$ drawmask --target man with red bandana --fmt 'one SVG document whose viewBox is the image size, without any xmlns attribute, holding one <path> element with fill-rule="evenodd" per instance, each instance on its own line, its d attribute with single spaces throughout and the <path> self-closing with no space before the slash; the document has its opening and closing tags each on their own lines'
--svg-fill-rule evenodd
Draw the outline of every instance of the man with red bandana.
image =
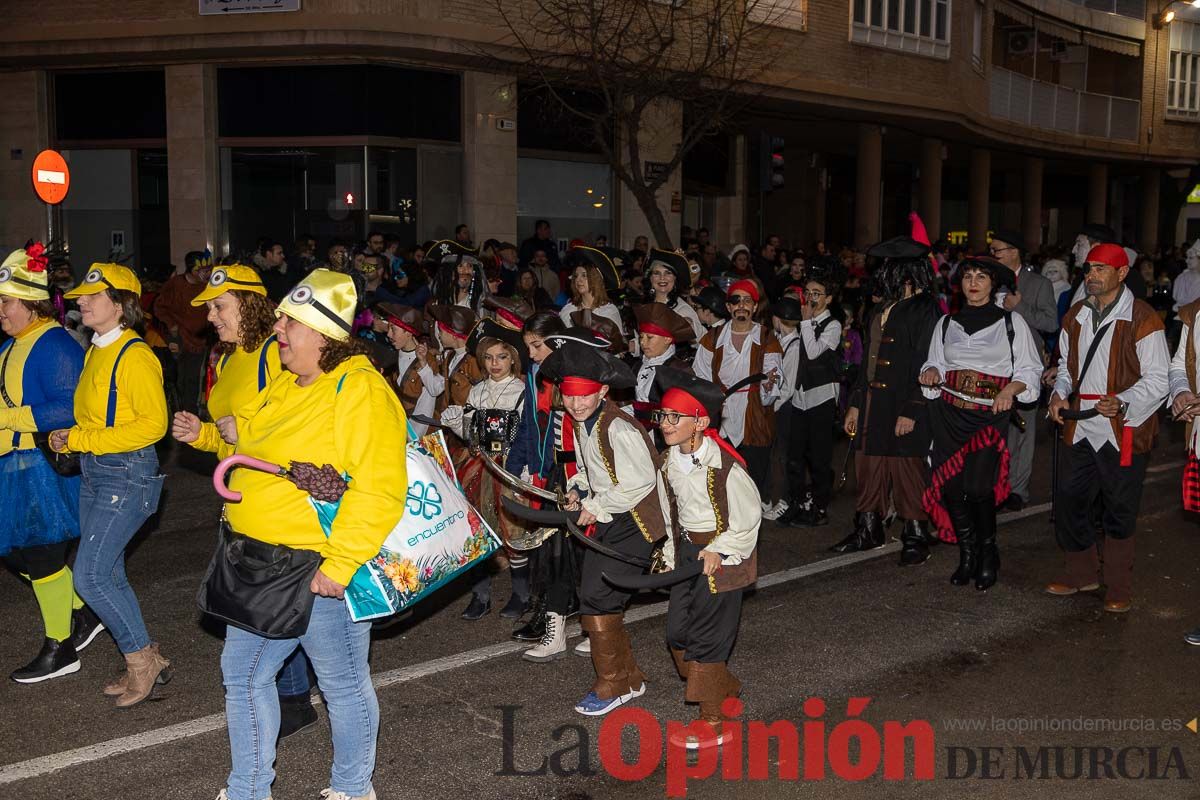
<svg viewBox="0 0 1200 800">
<path fill-rule="evenodd" d="M 1063 438 L 1067 446 L 1065 474 L 1057 495 L 1056 536 L 1065 554 L 1065 572 L 1045 588 L 1048 593 L 1062 597 L 1099 588 L 1101 575 L 1092 510 L 1099 498 L 1102 502 L 1104 610 L 1115 614 L 1130 611 L 1132 600 L 1133 539 L 1148 457 L 1158 425 L 1156 412 L 1168 396 L 1169 355 L 1162 322 L 1155 311 L 1123 285 L 1129 270 L 1128 256 L 1121 246 L 1105 242 L 1091 248 L 1085 262 L 1086 299 L 1074 305 L 1064 318 L 1060 334 L 1058 372 L 1049 407 L 1051 419 L 1063 425 Z"/>
<path fill-rule="evenodd" d="M 573 421 L 577 473 L 567 481 L 567 511 L 579 511 L 578 525 L 582 528 L 594 527 L 593 535 L 598 542 L 627 555 L 649 560 L 655 541 L 667 533 L 657 487 L 657 454 L 645 429 L 607 397 L 610 390 L 630 389 L 636 381 L 628 366 L 601 348 L 582 343 L 570 331 L 545 337 L 556 350 L 541 363 L 541 377 L 558 385 L 564 406 Z M 579 591 L 581 628 L 588 634 L 596 681 L 574 710 L 588 716 L 601 716 L 645 693 L 644 676 L 636 663 L 623 622 L 624 610 L 632 594 L 605 581 L 601 575 L 639 574 L 644 569 L 589 548 L 584 554 Z"/>
<path fill-rule="evenodd" d="M 743 590 L 753 584 L 757 575 L 757 542 L 761 519 L 760 496 L 737 451 L 719 437 L 713 426 L 720 418 L 724 393 L 717 385 L 676 370 L 660 369 L 655 379 L 662 392 L 661 408 L 655 415 L 668 448 L 663 457 L 662 515 L 671 521 L 671 532 L 663 553 L 672 569 L 701 561 L 703 571 L 672 586 L 665 634 L 678 674 L 687 682 L 686 699 L 699 704 L 699 720 L 712 724 L 715 740 L 689 732 L 676 744 L 690 749 L 724 741 L 722 703 L 740 692 L 741 684 L 726 667 L 738 633 Z"/>
<path fill-rule="evenodd" d="M 731 283 L 727 292 L 727 303 L 731 316 L 729 323 L 706 333 L 700 342 L 693 364 L 695 376 L 714 383 L 725 393 L 749 377 L 758 374 L 766 375 L 762 380 L 740 386 L 725 399 L 720 433 L 735 447 L 746 462 L 748 471 L 760 493 L 765 494 L 771 448 L 775 435 L 775 414 L 773 405 L 779 388 L 782 365 L 782 350 L 770 327 L 753 322 L 754 313 L 762 296 L 758 284 L 749 278 Z"/>
</svg>

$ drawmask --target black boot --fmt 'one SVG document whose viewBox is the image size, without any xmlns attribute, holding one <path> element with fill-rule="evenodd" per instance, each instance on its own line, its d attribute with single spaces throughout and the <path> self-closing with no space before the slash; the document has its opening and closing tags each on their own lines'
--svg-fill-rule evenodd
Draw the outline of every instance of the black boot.
<svg viewBox="0 0 1200 800">
<path fill-rule="evenodd" d="M 511 635 L 512 639 L 518 641 L 540 641 L 545 631 L 546 615 L 544 596 L 536 594 L 531 600 L 524 624 L 519 620 Z"/>
<path fill-rule="evenodd" d="M 843 539 L 829 549 L 834 553 L 848 553 L 871 549 L 882 545 L 883 531 L 882 524 L 878 514 L 871 512 L 858 512 L 855 517 L 855 526 L 853 531 Z M 875 537 L 880 539 L 879 544 L 873 544 Z"/>
<path fill-rule="evenodd" d="M 477 594 L 473 594 L 471 601 L 461 615 L 462 619 L 471 621 L 475 621 L 480 619 L 491 611 L 492 606 L 490 597 L 485 598 L 481 597 Z"/>
<path fill-rule="evenodd" d="M 528 563 L 519 567 L 510 567 L 510 571 L 512 583 L 512 595 L 509 601 L 500 612 L 500 617 L 506 619 L 518 619 L 525 613 L 529 604 L 529 579 L 530 569 Z"/>
<path fill-rule="evenodd" d="M 300 695 L 280 695 L 280 718 L 279 741 L 310 727 L 318 721 L 318 715 L 312 704 L 311 695 L 306 692 Z"/>
<path fill-rule="evenodd" d="M 10 674 L 11 679 L 19 683 L 32 684 L 80 671 L 80 661 L 73 646 L 69 640 L 61 642 L 47 636 L 39 653 L 30 663 Z"/>
<path fill-rule="evenodd" d="M 808 509 L 811 504 L 811 496 L 807 497 L 802 496 L 800 497 L 794 497 L 790 499 L 786 510 L 775 520 L 778 525 L 787 525 L 791 524 L 800 518 Z"/>
<path fill-rule="evenodd" d="M 914 520 L 904 520 L 900 539 L 902 546 L 899 562 L 901 566 L 913 566 L 922 564 L 931 556 L 922 522 Z"/>
<path fill-rule="evenodd" d="M 975 543 L 975 532 L 972 526 L 972 516 L 963 499 L 960 499 L 956 504 L 947 503 L 947 509 L 951 518 L 958 542 L 960 561 L 958 567 L 951 577 L 950 582 L 956 586 L 965 586 L 974 578 L 977 568 L 977 559 Z"/>
<path fill-rule="evenodd" d="M 88 646 L 105 627 L 94 612 L 86 605 L 72 612 L 71 642 L 77 654 Z"/>
<path fill-rule="evenodd" d="M 970 501 L 975 529 L 975 542 L 978 566 L 975 578 L 975 589 L 985 591 L 996 583 L 1000 564 L 996 539 L 996 511 L 991 497 Z"/>
</svg>

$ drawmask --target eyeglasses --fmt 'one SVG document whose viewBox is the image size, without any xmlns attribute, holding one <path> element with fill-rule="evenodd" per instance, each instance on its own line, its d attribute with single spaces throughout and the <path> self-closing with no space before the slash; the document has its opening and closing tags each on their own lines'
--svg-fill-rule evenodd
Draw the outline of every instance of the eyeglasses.
<svg viewBox="0 0 1200 800">
<path fill-rule="evenodd" d="M 809 290 L 806 292 L 806 296 L 810 298 L 818 298 L 826 295 L 824 291 Z"/>
<path fill-rule="evenodd" d="M 656 425 L 668 424 L 672 426 L 678 425 L 681 419 L 686 418 L 698 418 L 696 415 L 684 414 L 678 412 L 657 410 L 651 413 L 651 421 Z"/>
<path fill-rule="evenodd" d="M 990 246 L 989 251 L 993 256 L 1006 251 L 1012 250 L 1016 250 L 1017 248 L 1011 246 L 999 248 L 991 247 Z"/>
</svg>

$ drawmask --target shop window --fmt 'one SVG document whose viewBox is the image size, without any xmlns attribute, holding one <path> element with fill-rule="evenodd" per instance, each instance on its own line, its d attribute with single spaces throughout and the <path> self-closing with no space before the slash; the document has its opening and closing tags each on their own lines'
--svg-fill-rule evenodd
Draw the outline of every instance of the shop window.
<svg viewBox="0 0 1200 800">
<path fill-rule="evenodd" d="M 99 72 L 58 72 L 53 77 L 56 135 L 58 142 L 76 142 L 88 140 L 136 140 L 165 139 L 166 132 L 165 74 L 161 69 Z"/>
</svg>

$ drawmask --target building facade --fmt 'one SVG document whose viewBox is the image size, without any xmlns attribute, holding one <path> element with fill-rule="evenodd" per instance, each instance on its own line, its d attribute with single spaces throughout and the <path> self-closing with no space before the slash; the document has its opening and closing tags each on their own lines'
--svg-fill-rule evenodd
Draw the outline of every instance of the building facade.
<svg viewBox="0 0 1200 800">
<path fill-rule="evenodd" d="M 355 240 L 377 229 L 413 242 L 448 236 L 459 221 L 468 224 L 476 241 L 527 237 L 538 217 L 550 219 L 559 238 L 604 236 L 626 247 L 649 228 L 602 158 L 562 122 L 538 113 L 535 93 L 490 66 L 505 33 L 495 0 L 43 0 L 9 16 L 0 50 L 0 93 L 7 111 L 0 120 L 0 240 L 13 246 L 46 233 L 47 214 L 30 187 L 31 159 L 44 147 L 64 151 L 72 171 L 72 193 L 49 220 L 69 243 L 77 265 L 123 248 L 138 264 L 180 262 L 185 251 L 209 247 L 218 254 L 249 251 L 264 235 L 289 244 L 300 235 Z M 753 105 L 727 134 L 693 153 L 659 192 L 670 228 L 706 226 L 720 244 L 757 239 L 769 230 L 798 245 L 820 240 L 861 245 L 907 229 L 907 212 L 918 210 L 931 232 L 981 246 L 992 227 L 1020 227 L 1030 242 L 1070 242 L 1083 222 L 1106 221 L 1145 250 L 1200 235 L 1200 220 L 1178 209 L 1200 155 L 1200 9 L 1159 0 L 779 0 L 760 12 L 773 30 L 776 52 Z M 647 161 L 669 161 L 684 110 L 666 105 L 656 110 L 642 150 Z M 759 165 L 771 140 L 784 142 L 786 167 L 783 187 L 764 186 Z M 1165 10 L 1176 12 L 1169 25 L 1158 24 Z"/>
</svg>

